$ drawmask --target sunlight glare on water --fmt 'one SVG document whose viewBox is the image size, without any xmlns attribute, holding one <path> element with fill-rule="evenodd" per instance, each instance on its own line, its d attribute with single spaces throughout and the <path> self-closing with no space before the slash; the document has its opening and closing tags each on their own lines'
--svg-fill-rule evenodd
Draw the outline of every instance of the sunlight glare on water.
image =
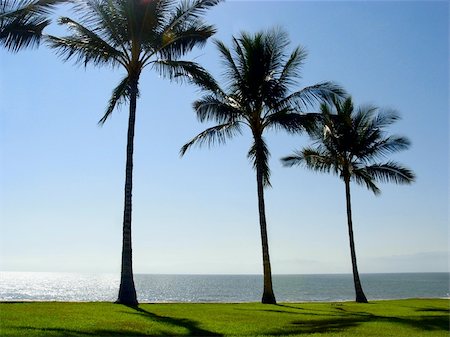
<svg viewBox="0 0 450 337">
<path fill-rule="evenodd" d="M 37 272 L 0 272 L 0 299 L 8 301 L 16 300 L 51 301 L 112 301 L 117 296 L 116 292 L 119 284 L 119 275 L 109 274 L 55 273 Z"/>
<path fill-rule="evenodd" d="M 163 275 L 137 274 L 134 279 L 139 302 L 256 302 L 260 300 L 262 289 L 262 275 Z M 117 297 L 120 279 L 119 274 L 52 273 L 34 272 L 0 272 L 0 301 L 114 301 Z M 423 298 L 449 298 L 449 273 L 404 273 L 402 274 L 361 274 L 361 279 L 365 293 L 369 299 Z M 343 301 L 354 300 L 353 280 L 350 274 L 325 274 L 321 275 L 273 275 L 275 296 L 279 302 L 326 301 Z"/>
</svg>

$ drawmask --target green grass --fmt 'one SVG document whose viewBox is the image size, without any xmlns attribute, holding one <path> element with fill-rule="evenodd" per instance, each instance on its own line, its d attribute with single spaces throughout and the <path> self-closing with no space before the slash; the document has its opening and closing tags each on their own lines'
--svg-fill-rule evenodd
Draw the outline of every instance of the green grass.
<svg viewBox="0 0 450 337">
<path fill-rule="evenodd" d="M 449 315 L 450 301 L 442 299 L 411 299 L 404 300 L 374 301 L 368 304 L 358 304 L 350 302 L 338 303 L 288 303 L 276 305 L 264 305 L 256 303 L 228 304 L 142 304 L 135 308 L 109 303 L 66 303 L 56 302 L 0 303 L 0 336 L 58 336 L 71 337 L 94 336 L 165 336 L 169 335 L 190 336 L 369 336 L 419 337 L 424 336 L 449 336 Z"/>
</svg>

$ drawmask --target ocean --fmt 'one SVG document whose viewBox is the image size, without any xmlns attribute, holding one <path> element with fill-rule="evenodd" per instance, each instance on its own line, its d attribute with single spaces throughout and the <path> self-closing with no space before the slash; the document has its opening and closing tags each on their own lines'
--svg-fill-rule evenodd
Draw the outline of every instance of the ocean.
<svg viewBox="0 0 450 337">
<path fill-rule="evenodd" d="M 135 283 L 139 302 L 256 302 L 260 300 L 263 280 L 261 275 L 169 275 L 135 274 Z M 116 299 L 120 280 L 118 274 L 49 273 L 41 272 L 0 272 L 0 301 L 112 301 Z M 450 273 L 391 273 L 389 274 L 360 274 L 361 282 L 368 300 L 385 299 L 418 298 L 450 298 Z M 279 302 L 331 301 L 345 301 L 354 300 L 353 278 L 351 274 L 320 274 L 316 275 L 274 275 L 273 279 L 275 296 Z"/>
</svg>

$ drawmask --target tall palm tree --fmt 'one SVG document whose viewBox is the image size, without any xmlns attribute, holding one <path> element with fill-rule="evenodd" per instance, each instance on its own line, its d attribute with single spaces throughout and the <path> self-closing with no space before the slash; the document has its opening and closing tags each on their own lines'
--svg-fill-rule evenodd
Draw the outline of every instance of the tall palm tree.
<svg viewBox="0 0 450 337">
<path fill-rule="evenodd" d="M 49 15 L 54 9 L 56 4 L 72 1 L 70 0 L 2 0 L 0 3 L 0 45 L 2 45 L 8 50 L 15 52 L 28 47 L 38 46 L 41 39 L 44 28 L 49 25 L 51 21 Z"/>
<path fill-rule="evenodd" d="M 137 301 L 132 269 L 131 223 L 132 217 L 132 180 L 134 137 L 137 98 L 139 94 L 138 85 L 141 73 L 147 67 L 157 70 L 164 76 L 172 78 L 178 75 L 195 74 L 201 69 L 197 64 L 178 59 L 196 46 L 202 46 L 215 31 L 213 27 L 204 23 L 202 16 L 207 9 L 217 4 L 221 0 L 199 0 L 179 2 L 175 0 L 154 0 L 150 1 L 130 0 L 80 0 L 76 9 L 82 15 L 80 23 L 65 16 L 58 21 L 71 31 L 71 35 L 64 37 L 49 36 L 48 41 L 50 47 L 55 48 L 65 60 L 72 59 L 79 63 L 123 67 L 126 72 L 125 76 L 114 90 L 104 115 L 99 122 L 103 125 L 118 104 L 129 101 L 129 115 L 126 156 L 126 171 L 125 186 L 121 280 L 117 303 L 136 305 Z"/>
<path fill-rule="evenodd" d="M 331 112 L 333 108 L 326 104 L 321 105 L 322 118 L 317 128 L 311 132 L 311 136 L 315 142 L 315 147 L 308 147 L 296 152 L 291 156 L 282 159 L 283 164 L 287 166 L 302 165 L 312 170 L 336 174 L 344 181 L 345 189 L 349 238 L 354 284 L 356 295 L 356 302 L 366 303 L 367 299 L 363 291 L 358 272 L 353 231 L 350 188 L 350 181 L 364 185 L 375 194 L 379 194 L 380 190 L 376 184 L 377 181 L 401 184 L 408 184 L 413 182 L 415 178 L 414 173 L 400 164 L 392 161 L 380 163 L 376 160 L 384 158 L 388 155 L 408 148 L 411 144 L 407 138 L 398 136 L 387 136 L 383 129 L 396 121 L 399 117 L 397 113 L 391 110 L 381 111 L 376 107 L 361 107 L 355 110 L 351 98 L 347 98 L 343 103 L 334 100 L 335 113 Z"/>
<path fill-rule="evenodd" d="M 335 95 L 343 95 L 342 89 L 330 82 L 321 83 L 291 92 L 292 87 L 297 87 L 300 69 L 306 57 L 306 51 L 298 46 L 289 56 L 286 52 L 289 41 L 286 33 L 277 28 L 252 35 L 244 32 L 232 39 L 233 47 L 232 51 L 220 41 L 215 42 L 223 62 L 226 88 L 222 89 L 211 75 L 191 80 L 201 88 L 205 95 L 193 103 L 197 116 L 201 122 L 211 121 L 218 124 L 203 131 L 182 147 L 181 156 L 193 145 L 223 143 L 228 139 L 240 134 L 243 127 L 249 127 L 253 137 L 253 144 L 248 153 L 248 158 L 252 161 L 256 174 L 260 229 L 262 246 L 264 285 L 262 303 L 276 303 L 272 283 L 264 199 L 264 188 L 270 185 L 269 150 L 263 136 L 265 131 L 271 129 L 281 129 L 291 132 L 300 132 L 314 123 L 314 116 L 301 113 L 315 102 L 323 100 L 329 100 Z"/>
</svg>

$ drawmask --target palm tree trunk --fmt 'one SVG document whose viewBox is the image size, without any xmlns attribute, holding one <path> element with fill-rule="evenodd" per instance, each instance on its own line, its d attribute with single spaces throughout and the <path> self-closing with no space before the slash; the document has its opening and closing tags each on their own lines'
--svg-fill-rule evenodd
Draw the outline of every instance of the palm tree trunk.
<svg viewBox="0 0 450 337">
<path fill-rule="evenodd" d="M 133 160 L 134 137 L 137 95 L 137 80 L 133 80 L 131 84 L 129 121 L 128 128 L 127 144 L 126 165 L 125 193 L 124 204 L 123 231 L 122 257 L 121 274 L 121 280 L 118 298 L 116 302 L 117 303 L 135 306 L 138 304 L 133 277 L 132 262 L 132 248 L 131 231 L 132 209 L 132 182 Z"/>
<path fill-rule="evenodd" d="M 275 296 L 273 291 L 272 280 L 271 267 L 270 262 L 268 241 L 267 230 L 267 226 L 265 212 L 264 194 L 263 177 L 263 173 L 261 168 L 258 163 L 256 169 L 257 173 L 257 180 L 258 202 L 259 216 L 261 236 L 262 245 L 263 267 L 264 288 L 263 290 L 262 303 L 267 304 L 276 304 Z"/>
<path fill-rule="evenodd" d="M 360 280 L 358 271 L 357 264 L 355 248 L 353 231 L 352 218 L 351 207 L 350 184 L 350 178 L 345 176 L 344 181 L 345 181 L 346 195 L 347 215 L 349 235 L 351 256 L 354 284 L 356 295 L 356 302 L 361 303 L 368 303 L 367 299 L 363 291 Z"/>
</svg>

